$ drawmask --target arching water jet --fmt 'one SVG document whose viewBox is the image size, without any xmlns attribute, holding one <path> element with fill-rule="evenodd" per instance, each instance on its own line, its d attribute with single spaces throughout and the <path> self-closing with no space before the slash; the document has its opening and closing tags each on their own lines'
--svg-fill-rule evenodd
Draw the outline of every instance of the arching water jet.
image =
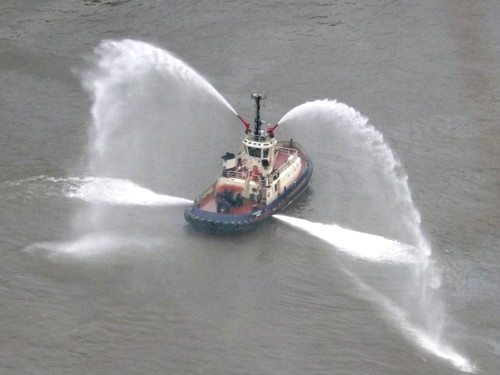
<svg viewBox="0 0 500 375">
<path fill-rule="evenodd" d="M 322 191 L 316 190 L 316 196 L 329 197 L 321 201 L 318 209 L 329 222 L 341 222 L 344 226 L 353 227 L 358 231 L 349 231 L 332 224 L 324 224 L 283 217 L 278 217 L 289 224 L 299 228 L 356 257 L 373 261 L 394 263 L 396 248 L 398 260 L 405 259 L 402 264 L 410 270 L 410 274 L 396 279 L 394 275 L 384 279 L 382 274 L 366 283 L 360 282 L 356 286 L 365 285 L 382 297 L 373 299 L 387 315 L 393 314 L 396 310 L 405 314 L 405 320 L 397 327 L 418 344 L 436 355 L 449 361 L 462 371 L 471 372 L 475 370 L 468 360 L 460 355 L 444 341 L 443 330 L 446 315 L 439 295 L 440 275 L 431 256 L 431 248 L 422 231 L 420 214 L 413 201 L 406 173 L 379 131 L 361 114 L 345 104 L 327 100 L 320 100 L 300 105 L 287 113 L 279 122 L 287 127 L 309 124 L 307 131 L 313 139 L 317 139 L 316 156 L 313 152 L 319 176 L 325 179 Z M 379 255 L 381 244 L 387 247 L 386 257 Z"/>
<path fill-rule="evenodd" d="M 207 151 L 214 147 L 214 151 L 229 138 L 234 136 L 228 132 L 213 133 L 213 127 L 229 128 L 234 125 L 236 112 L 222 95 L 195 70 L 167 51 L 144 42 L 129 40 L 114 41 L 105 39 L 95 50 L 86 69 L 80 72 L 82 83 L 93 101 L 91 110 L 92 120 L 88 150 L 88 175 L 95 176 L 70 192 L 70 196 L 86 200 L 89 204 L 74 215 L 74 237 L 83 237 L 90 233 L 100 233 L 109 229 L 127 232 L 129 228 L 138 225 L 136 215 L 127 213 L 125 205 L 162 206 L 182 205 L 189 201 L 175 196 L 193 196 L 189 189 L 197 189 L 198 184 L 203 184 L 203 173 L 211 173 L 211 167 L 204 158 L 196 160 L 198 173 L 184 173 L 193 170 L 193 155 L 192 144 L 204 144 Z"/>
<path fill-rule="evenodd" d="M 206 139 L 207 146 L 219 142 L 219 138 L 230 137 L 226 134 L 212 134 L 213 125 L 229 128 L 234 121 L 235 111 L 219 92 L 193 69 L 167 51 L 143 42 L 131 40 L 114 41 L 106 40 L 94 51 L 89 68 L 81 73 L 83 85 L 93 99 L 91 137 L 88 150 L 90 175 L 127 179 L 156 191 L 179 194 L 190 181 L 181 181 L 174 175 L 189 163 L 192 150 L 187 146 L 202 138 Z"/>
</svg>

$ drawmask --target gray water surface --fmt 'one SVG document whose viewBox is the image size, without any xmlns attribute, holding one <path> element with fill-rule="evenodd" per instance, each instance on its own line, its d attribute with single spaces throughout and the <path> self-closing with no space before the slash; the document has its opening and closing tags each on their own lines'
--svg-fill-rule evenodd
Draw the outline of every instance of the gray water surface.
<svg viewBox="0 0 500 375">
<path fill-rule="evenodd" d="M 2 1 L 0 9 L 0 374 L 457 374 L 465 370 L 439 354 L 448 346 L 473 366 L 467 369 L 488 375 L 497 373 L 500 353 L 499 304 L 500 154 L 499 99 L 500 75 L 500 7 L 496 1 L 447 0 L 354 2 L 248 1 Z M 219 156 L 228 150 L 236 151 L 243 126 L 229 121 L 231 113 L 220 106 L 221 127 L 181 124 L 172 128 L 171 138 L 189 141 L 189 149 L 181 149 L 170 161 L 166 150 L 154 148 L 159 158 L 143 166 L 141 181 L 93 180 L 113 197 L 127 189 L 143 204 L 128 205 L 90 202 L 70 196 L 88 181 L 90 159 L 95 155 L 91 96 L 82 83 L 82 72 L 94 69 L 93 51 L 105 39 L 137 39 L 175 54 L 208 80 L 244 118 L 252 119 L 253 108 L 248 94 L 258 90 L 267 95 L 262 117 L 273 124 L 295 106 L 317 99 L 336 99 L 368 117 L 405 168 L 414 205 L 420 210 L 423 230 L 432 248 L 431 260 L 441 278 L 434 300 L 445 308 L 425 310 L 422 318 L 433 320 L 433 311 L 444 311 L 437 348 L 429 349 L 401 327 L 384 300 L 396 301 L 400 312 L 411 315 L 418 267 L 362 260 L 349 256 L 322 240 L 276 220 L 246 236 L 223 238 L 200 235 L 189 228 L 183 218 L 183 206 L 151 205 L 143 188 L 158 194 L 193 199 L 219 174 Z M 311 124 L 298 129 L 278 128 L 277 138 L 293 137 L 309 150 L 316 166 L 309 192 L 285 214 L 315 222 L 340 225 L 360 232 L 389 237 L 389 225 L 400 217 L 381 202 L 392 202 L 383 183 L 356 187 L 356 153 Z M 160 80 L 142 83 L 145 112 L 161 106 L 154 100 L 164 94 Z"/>
</svg>

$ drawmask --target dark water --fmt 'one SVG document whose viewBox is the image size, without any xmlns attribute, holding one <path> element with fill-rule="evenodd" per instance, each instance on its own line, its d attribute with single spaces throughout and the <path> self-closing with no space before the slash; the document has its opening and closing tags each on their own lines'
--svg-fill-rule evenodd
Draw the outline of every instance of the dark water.
<svg viewBox="0 0 500 375">
<path fill-rule="evenodd" d="M 0 374 L 454 374 L 466 371 L 497 374 L 500 354 L 499 285 L 500 174 L 499 135 L 500 7 L 495 1 L 357 2 L 315 2 L 133 1 L 4 1 L 0 6 L 0 271 Z M 243 128 L 229 108 L 188 77 L 177 81 L 180 72 L 162 58 L 169 50 L 207 79 L 242 116 L 252 119 L 251 91 L 267 93 L 263 119 L 274 124 L 295 106 L 317 99 L 337 99 L 339 103 L 303 114 L 314 123 L 284 122 L 278 129 L 278 138 L 294 137 L 310 152 L 316 167 L 309 192 L 285 215 L 306 220 L 292 225 L 277 219 L 250 235 L 224 239 L 194 233 L 182 219 L 183 203 L 170 197 L 194 198 L 218 174 L 220 154 L 237 147 Z M 98 65 L 105 58 L 120 56 L 113 48 L 94 52 L 104 39 L 120 40 L 142 40 L 146 45 L 116 43 L 125 54 L 124 65 Z M 144 57 L 154 49 L 156 60 Z M 400 161 L 404 170 L 390 163 Z"/>
</svg>

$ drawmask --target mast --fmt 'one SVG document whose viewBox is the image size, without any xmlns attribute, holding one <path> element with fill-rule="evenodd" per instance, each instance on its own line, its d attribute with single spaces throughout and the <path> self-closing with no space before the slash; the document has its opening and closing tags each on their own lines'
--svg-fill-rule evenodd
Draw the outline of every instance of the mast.
<svg viewBox="0 0 500 375">
<path fill-rule="evenodd" d="M 259 137 L 260 133 L 260 128 L 262 124 L 262 121 L 260 117 L 260 102 L 262 98 L 261 94 L 255 93 L 250 96 L 255 100 L 256 106 L 256 113 L 254 130 L 254 134 L 255 138 Z"/>
</svg>

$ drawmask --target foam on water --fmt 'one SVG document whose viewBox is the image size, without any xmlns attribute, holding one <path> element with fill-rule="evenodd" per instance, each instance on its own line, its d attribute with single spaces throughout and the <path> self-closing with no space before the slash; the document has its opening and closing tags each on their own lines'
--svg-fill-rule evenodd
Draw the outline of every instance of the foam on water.
<svg viewBox="0 0 500 375">
<path fill-rule="evenodd" d="M 156 193 L 139 185 L 127 180 L 108 178 L 93 177 L 85 179 L 81 185 L 68 191 L 66 195 L 71 198 L 78 198 L 89 202 L 122 205 L 162 206 L 179 205 L 186 205 L 192 203 L 190 200 L 178 197 Z"/>
<path fill-rule="evenodd" d="M 14 181 L 7 181 L 1 184 L 4 190 L 8 189 L 24 196 L 35 195 L 39 197 L 44 196 L 65 196 L 69 198 L 76 198 L 91 203 L 97 203 L 113 205 L 165 206 L 187 205 L 192 203 L 192 201 L 184 198 L 163 194 L 156 193 L 129 180 L 103 177 L 53 177 L 43 175 Z"/>
<path fill-rule="evenodd" d="M 71 241 L 38 242 L 27 247 L 23 250 L 31 253 L 39 251 L 48 253 L 50 257 L 65 256 L 80 257 L 93 257 L 110 253 L 125 248 L 131 248 L 150 249 L 161 245 L 165 242 L 159 239 L 154 239 L 142 236 L 129 236 L 121 234 L 117 234 L 100 232 L 91 233 Z"/>
<path fill-rule="evenodd" d="M 352 257 L 375 262 L 402 263 L 413 263 L 418 261 L 415 248 L 409 245 L 405 244 L 379 236 L 347 229 L 334 224 L 326 224 L 311 222 L 307 220 L 281 215 L 274 215 L 274 217 L 284 222 L 302 230 L 332 245 L 338 250 L 348 254 Z"/>
</svg>

